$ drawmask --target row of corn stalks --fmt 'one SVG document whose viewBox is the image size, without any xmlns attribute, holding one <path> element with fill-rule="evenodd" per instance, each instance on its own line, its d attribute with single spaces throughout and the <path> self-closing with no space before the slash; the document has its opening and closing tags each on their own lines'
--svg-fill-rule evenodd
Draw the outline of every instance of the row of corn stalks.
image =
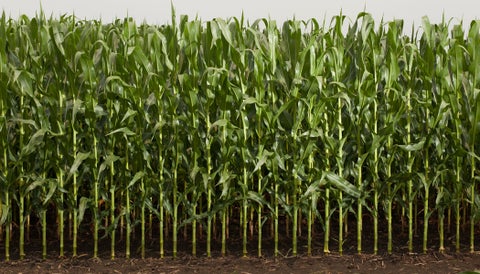
<svg viewBox="0 0 480 274">
<path fill-rule="evenodd" d="M 17 19 L 0 18 L 0 206 L 1 242 L 6 261 L 11 258 L 12 243 L 20 259 L 25 257 L 25 245 L 34 227 L 40 231 L 43 257 L 47 258 L 49 242 L 58 242 L 58 256 L 76 256 L 80 238 L 91 228 L 92 256 L 99 257 L 99 243 L 104 236 L 110 243 L 110 258 L 115 258 L 119 243 L 127 258 L 136 253 L 132 246 L 133 235 L 138 235 L 139 256 L 143 256 L 153 238 L 160 256 L 176 257 L 181 234 L 190 244 L 192 254 L 203 253 L 211 257 L 214 242 L 223 256 L 227 253 L 232 230 L 238 231 L 243 254 L 262 254 L 262 243 L 274 240 L 274 256 L 280 255 L 279 239 L 289 239 L 292 254 L 313 253 L 318 246 L 326 253 L 348 249 L 394 252 L 397 219 L 407 235 L 409 252 L 453 249 L 460 252 L 464 242 L 473 253 L 479 216 L 480 96 L 480 22 L 474 20 L 466 30 L 461 25 L 431 24 L 425 17 L 419 27 L 406 36 L 402 21 L 375 22 L 369 14 L 363 12 L 352 22 L 340 14 L 328 22 L 289 20 L 278 26 L 275 21 L 261 19 L 247 24 L 243 18 L 217 19 L 205 22 L 176 16 L 173 11 L 171 24 L 159 26 L 139 24 L 128 18 L 109 23 L 66 16 L 48 19 L 42 14 L 33 18 L 22 16 Z M 361 243 L 364 237 L 373 239 L 373 247 Z M 56 233 L 47 233 L 52 226 Z"/>
</svg>

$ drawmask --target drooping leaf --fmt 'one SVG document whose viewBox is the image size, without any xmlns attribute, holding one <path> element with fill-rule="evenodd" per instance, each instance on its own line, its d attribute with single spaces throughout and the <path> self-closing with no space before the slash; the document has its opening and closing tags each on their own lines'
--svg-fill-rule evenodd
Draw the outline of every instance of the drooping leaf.
<svg viewBox="0 0 480 274">
<path fill-rule="evenodd" d="M 84 161 L 90 157 L 90 152 L 78 152 L 76 156 L 75 154 L 75 159 L 69 171 L 68 178 L 67 176 L 67 181 L 70 179 L 73 174 L 77 172 L 79 167 Z"/>
<path fill-rule="evenodd" d="M 128 188 L 132 187 L 135 183 L 144 177 L 145 173 L 142 171 L 138 171 L 140 172 L 137 172 L 129 183 L 127 187 Z"/>
<path fill-rule="evenodd" d="M 424 147 L 424 145 L 426 138 L 424 137 L 418 142 L 413 144 L 403 145 L 396 145 L 403 150 L 407 151 L 412 152 L 420 150 Z"/>
<path fill-rule="evenodd" d="M 349 182 L 343 178 L 332 172 L 326 172 L 326 174 L 325 179 L 329 181 L 332 185 L 336 187 L 342 191 L 346 194 L 355 198 L 359 198 L 360 196 L 360 192 L 357 187 Z"/>
</svg>

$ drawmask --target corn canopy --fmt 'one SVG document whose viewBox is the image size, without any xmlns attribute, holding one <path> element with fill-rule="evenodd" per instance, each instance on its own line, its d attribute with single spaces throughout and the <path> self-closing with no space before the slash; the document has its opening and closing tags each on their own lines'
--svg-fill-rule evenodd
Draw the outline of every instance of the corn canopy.
<svg viewBox="0 0 480 274">
<path fill-rule="evenodd" d="M 431 25 L 425 17 L 421 28 L 409 35 L 404 35 L 402 20 L 376 24 L 369 14 L 363 13 L 343 32 L 345 16 L 334 17 L 329 25 L 320 25 L 316 20 L 284 22 L 282 26 L 264 19 L 247 24 L 240 18 L 189 21 L 185 15 L 165 26 L 137 25 L 130 17 L 107 24 L 65 16 L 55 19 L 44 17 L 9 19 L 4 15 L 0 18 L 0 130 L 1 141 L 0 221 L 6 259 L 10 258 L 10 238 L 18 239 L 20 258 L 25 257 L 24 242 L 30 233 L 31 219 L 37 219 L 42 229 L 43 257 L 47 256 L 47 239 L 60 241 L 60 255 L 64 255 L 64 239 L 77 255 L 77 239 L 85 228 L 92 228 L 94 246 L 93 255 L 97 257 L 99 236 L 107 235 L 111 242 L 111 257 L 115 258 L 116 234 L 122 234 L 126 257 L 130 256 L 131 235 L 140 234 L 141 255 L 145 256 L 145 238 L 157 239 L 160 256 L 177 254 L 177 234 L 189 240 L 195 256 L 198 238 L 207 233 L 207 255 L 211 256 L 211 242 L 221 242 L 221 253 L 226 253 L 231 231 L 239 231 L 245 256 L 252 237 L 258 240 L 258 255 L 262 255 L 262 243 L 271 238 L 275 240 L 275 256 L 279 251 L 279 238 L 290 238 L 293 254 L 297 254 L 297 241 L 301 241 L 302 229 L 307 229 L 307 252 L 312 253 L 312 241 L 321 242 L 325 252 L 342 251 L 345 243 L 377 252 L 379 242 L 388 243 L 387 251 L 392 253 L 393 221 L 400 218 L 409 236 L 409 251 L 413 251 L 413 234 L 420 223 L 424 253 L 432 244 L 445 251 L 444 236 L 452 226 L 458 252 L 461 239 L 468 240 L 473 251 L 478 208 L 480 101 L 480 22 L 474 20 L 467 30 L 444 23 Z M 437 228 L 428 227 L 431 219 L 437 220 L 439 244 L 427 239 Z M 361 246 L 367 230 L 375 240 L 373 247 Z M 461 222 L 470 224 L 469 236 L 461 236 Z M 47 223 L 55 223 L 56 235 L 47 235 Z M 379 233 L 378 226 L 386 226 L 387 234 Z M 338 243 L 338 249 L 329 246 L 331 239 Z"/>
</svg>

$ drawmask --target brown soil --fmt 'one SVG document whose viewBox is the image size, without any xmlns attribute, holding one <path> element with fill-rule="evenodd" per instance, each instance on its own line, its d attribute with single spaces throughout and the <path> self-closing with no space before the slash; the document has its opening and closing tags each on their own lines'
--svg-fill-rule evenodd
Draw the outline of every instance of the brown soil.
<svg viewBox="0 0 480 274">
<path fill-rule="evenodd" d="M 114 260 L 104 259 L 93 259 L 86 256 L 78 256 L 77 258 L 40 260 L 31 258 L 20 261 L 2 262 L 0 266 L 0 273 L 133 273 L 249 273 L 457 273 L 467 270 L 480 269 L 480 255 L 472 254 L 461 254 L 449 255 L 434 253 L 424 255 L 345 255 L 341 256 L 334 254 L 309 257 L 305 256 L 273 258 L 243 258 L 234 256 L 218 257 L 210 259 L 202 257 L 193 258 L 189 256 L 182 256 L 174 260 L 170 258 L 159 259 L 155 258 L 139 259 L 130 259 L 118 258 Z"/>
</svg>

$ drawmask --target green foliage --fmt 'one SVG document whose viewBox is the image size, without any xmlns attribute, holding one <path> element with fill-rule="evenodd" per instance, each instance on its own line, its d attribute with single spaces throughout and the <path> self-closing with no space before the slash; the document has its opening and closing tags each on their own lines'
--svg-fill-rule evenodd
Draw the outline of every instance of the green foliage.
<svg viewBox="0 0 480 274">
<path fill-rule="evenodd" d="M 183 227 L 191 226 L 192 254 L 196 254 L 197 234 L 207 233 L 207 253 L 209 257 L 216 226 L 222 226 L 222 255 L 226 252 L 227 236 L 231 218 L 238 218 L 245 256 L 249 236 L 257 226 L 259 257 L 261 252 L 263 226 L 269 223 L 275 242 L 275 255 L 278 254 L 279 220 L 291 227 L 291 237 L 293 254 L 299 253 L 297 244 L 303 219 L 307 219 L 309 255 L 316 221 L 324 234 L 324 252 L 330 252 L 329 240 L 337 238 L 341 254 L 349 215 L 357 219 L 357 251 L 362 252 L 363 215 L 373 216 L 374 252 L 378 251 L 379 223 L 388 223 L 388 252 L 392 251 L 392 220 L 408 218 L 410 248 L 412 252 L 413 224 L 422 211 L 424 230 L 423 239 L 426 252 L 429 218 L 439 216 L 440 250 L 444 249 L 444 215 L 453 211 L 456 230 L 456 246 L 459 250 L 460 219 L 471 224 L 470 249 L 474 250 L 474 230 L 478 215 L 480 96 L 480 22 L 474 21 L 467 30 L 444 23 L 432 24 L 425 18 L 419 31 L 405 37 L 402 20 L 376 24 L 369 14 L 361 13 L 345 32 L 345 16 L 333 17 L 330 25 L 321 25 L 314 19 L 305 22 L 289 20 L 278 27 L 275 22 L 263 19 L 245 25 L 243 18 L 217 19 L 207 22 L 172 16 L 172 24 L 160 26 L 137 24 L 130 18 L 119 19 L 112 23 L 79 20 L 73 16 L 48 19 L 42 14 L 34 18 L 0 19 L 0 188 L 0 219 L 8 243 L 11 223 L 16 223 L 23 232 L 26 217 L 34 213 L 45 220 L 47 207 L 58 210 L 62 255 L 65 215 L 74 220 L 74 255 L 76 251 L 76 229 L 90 221 L 94 227 L 94 257 L 97 253 L 98 231 L 105 231 L 111 240 L 111 258 L 115 257 L 115 232 L 126 230 L 126 256 L 130 255 L 130 235 L 140 226 L 142 257 L 145 253 L 145 231 L 158 223 L 160 255 L 164 255 L 164 239 L 173 242 L 173 257 L 177 251 L 177 236 Z M 338 221 L 339 236 L 330 235 L 331 223 Z M 470 216 L 461 216 L 461 210 L 471 212 Z M 146 225 L 146 214 L 152 216 Z M 10 257 L 6 243 L 6 259 Z"/>
</svg>

